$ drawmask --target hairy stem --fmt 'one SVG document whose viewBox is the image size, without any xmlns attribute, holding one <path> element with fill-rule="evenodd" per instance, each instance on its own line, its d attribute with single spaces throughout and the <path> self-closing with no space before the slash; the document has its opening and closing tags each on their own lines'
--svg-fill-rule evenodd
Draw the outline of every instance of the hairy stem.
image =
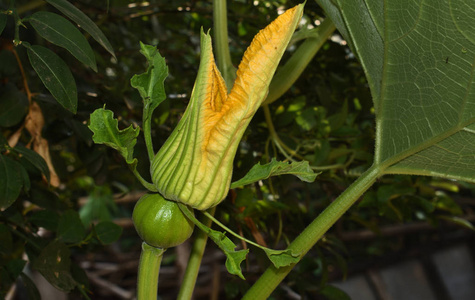
<svg viewBox="0 0 475 300">
<path fill-rule="evenodd" d="M 364 173 L 351 185 L 311 223 L 288 247 L 294 253 L 299 253 L 301 258 L 312 248 L 327 231 L 359 198 L 376 180 L 383 172 L 381 167 L 374 165 Z M 287 275 L 295 265 L 295 263 L 287 267 L 283 267 L 278 269 L 271 265 L 252 287 L 248 291 L 242 299 L 250 299 L 254 300 L 267 299 L 272 292 Z"/>
<path fill-rule="evenodd" d="M 157 299 L 158 281 L 160 266 L 163 255 L 166 249 L 152 247 L 144 242 L 142 244 L 142 250 L 139 265 L 138 275 L 137 290 L 137 300 L 148 300 Z"/>
</svg>

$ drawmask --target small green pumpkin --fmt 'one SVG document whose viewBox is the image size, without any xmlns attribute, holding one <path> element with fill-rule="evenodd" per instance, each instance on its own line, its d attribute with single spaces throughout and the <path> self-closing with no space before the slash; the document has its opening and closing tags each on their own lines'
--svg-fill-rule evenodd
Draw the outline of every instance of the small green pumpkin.
<svg viewBox="0 0 475 300">
<path fill-rule="evenodd" d="M 194 225 L 181 211 L 176 202 L 164 199 L 160 194 L 154 193 L 148 193 L 140 198 L 136 204 L 133 213 L 132 219 L 139 236 L 148 244 L 154 247 L 161 248 L 167 248 L 174 247 L 183 243 L 190 237 L 194 229 Z"/>
</svg>

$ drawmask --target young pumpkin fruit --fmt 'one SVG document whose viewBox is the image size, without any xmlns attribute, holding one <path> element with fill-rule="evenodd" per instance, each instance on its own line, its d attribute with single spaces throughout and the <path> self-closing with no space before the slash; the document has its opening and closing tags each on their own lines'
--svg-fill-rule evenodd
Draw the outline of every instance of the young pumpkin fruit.
<svg viewBox="0 0 475 300">
<path fill-rule="evenodd" d="M 142 239 L 144 241 L 151 246 L 158 248 L 168 248 L 178 246 L 187 240 L 191 235 L 195 226 L 181 211 L 176 202 L 164 199 L 160 194 L 154 193 L 148 193 L 140 198 L 134 208 L 132 219 L 137 232 Z"/>
</svg>

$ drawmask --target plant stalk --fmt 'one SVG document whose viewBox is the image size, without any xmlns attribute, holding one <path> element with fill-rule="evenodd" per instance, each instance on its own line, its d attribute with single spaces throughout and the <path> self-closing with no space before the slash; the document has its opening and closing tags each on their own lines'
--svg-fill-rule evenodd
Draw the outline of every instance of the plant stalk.
<svg viewBox="0 0 475 300">
<path fill-rule="evenodd" d="M 183 280 L 181 284 L 180 290 L 177 299 L 180 300 L 188 300 L 192 298 L 193 293 L 200 267 L 202 258 L 204 253 L 208 238 L 207 234 L 201 230 L 197 230 L 195 240 L 192 248 Z M 202 215 L 201 219 L 202 223 L 209 227 L 212 225 L 212 220 L 203 215 Z M 212 207 L 214 208 L 209 209 L 209 214 L 214 215 L 216 207 Z"/>
<path fill-rule="evenodd" d="M 306 39 L 288 60 L 283 67 L 281 67 L 273 78 L 269 87 L 269 92 L 266 99 L 263 104 L 264 105 L 269 104 L 275 101 L 285 93 L 294 83 L 299 77 L 310 62 L 335 29 L 334 23 L 328 18 L 326 18 L 317 29 L 317 32 L 312 35 L 312 37 Z"/>
<path fill-rule="evenodd" d="M 213 0 L 214 40 L 216 52 L 216 59 L 218 68 L 222 74 L 229 93 L 233 85 L 234 81 L 236 77 L 236 70 L 232 63 L 229 47 L 228 29 L 227 20 L 227 11 L 226 0 Z"/>
<path fill-rule="evenodd" d="M 143 242 L 142 245 L 142 250 L 139 265 L 138 275 L 137 290 L 137 300 L 148 300 L 157 299 L 158 283 L 159 273 L 161 261 L 164 253 L 166 249 L 153 247 Z"/>
<path fill-rule="evenodd" d="M 374 165 L 366 171 L 317 217 L 288 247 L 294 253 L 298 253 L 301 258 L 312 248 L 327 231 L 359 198 L 376 180 L 383 172 L 382 167 Z M 278 269 L 271 265 L 248 291 L 242 299 L 254 300 L 267 299 L 273 291 L 292 269 L 296 265 L 294 264 L 287 267 L 283 267 Z"/>
</svg>

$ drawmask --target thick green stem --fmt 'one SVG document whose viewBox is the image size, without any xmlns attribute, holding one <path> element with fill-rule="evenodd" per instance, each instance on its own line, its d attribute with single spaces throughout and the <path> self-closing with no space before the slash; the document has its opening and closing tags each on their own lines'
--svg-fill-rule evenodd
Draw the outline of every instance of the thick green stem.
<svg viewBox="0 0 475 300">
<path fill-rule="evenodd" d="M 229 92 L 233 85 L 234 81 L 236 77 L 236 70 L 233 65 L 231 59 L 229 47 L 228 29 L 227 20 L 227 13 L 226 0 L 213 0 L 213 9 L 214 31 L 214 38 L 216 57 L 217 65 L 225 81 L 228 91 Z"/>
<path fill-rule="evenodd" d="M 269 94 L 263 104 L 269 104 L 273 102 L 283 95 L 293 84 L 299 77 L 318 51 L 335 29 L 334 23 L 327 17 L 321 24 L 311 38 L 307 38 L 299 47 L 286 63 L 283 67 L 281 67 L 273 78 L 269 88 Z"/>
<path fill-rule="evenodd" d="M 301 258 L 312 248 L 327 231 L 359 198 L 376 180 L 383 172 L 382 168 L 378 166 L 373 166 L 365 172 L 317 217 L 288 247 L 294 253 L 299 254 Z M 242 299 L 250 299 L 254 300 L 267 299 L 272 292 L 287 275 L 296 264 L 277 269 L 271 265 L 252 287 L 248 291 Z"/>
<path fill-rule="evenodd" d="M 180 300 L 188 300 L 192 298 L 193 292 L 198 275 L 201 263 L 202 258 L 204 253 L 208 238 L 207 234 L 201 230 L 197 230 L 195 240 L 192 248 L 185 273 L 180 289 L 177 299 Z M 203 215 L 200 221 L 210 228 L 212 224 L 212 220 Z M 216 207 L 212 207 L 214 208 L 209 209 L 209 214 L 214 215 Z"/>
<path fill-rule="evenodd" d="M 157 299 L 158 283 L 159 271 L 162 258 L 164 253 L 166 249 L 152 247 L 144 242 L 142 244 L 142 250 L 140 260 L 138 273 L 137 292 L 137 300 L 148 300 Z"/>
</svg>

